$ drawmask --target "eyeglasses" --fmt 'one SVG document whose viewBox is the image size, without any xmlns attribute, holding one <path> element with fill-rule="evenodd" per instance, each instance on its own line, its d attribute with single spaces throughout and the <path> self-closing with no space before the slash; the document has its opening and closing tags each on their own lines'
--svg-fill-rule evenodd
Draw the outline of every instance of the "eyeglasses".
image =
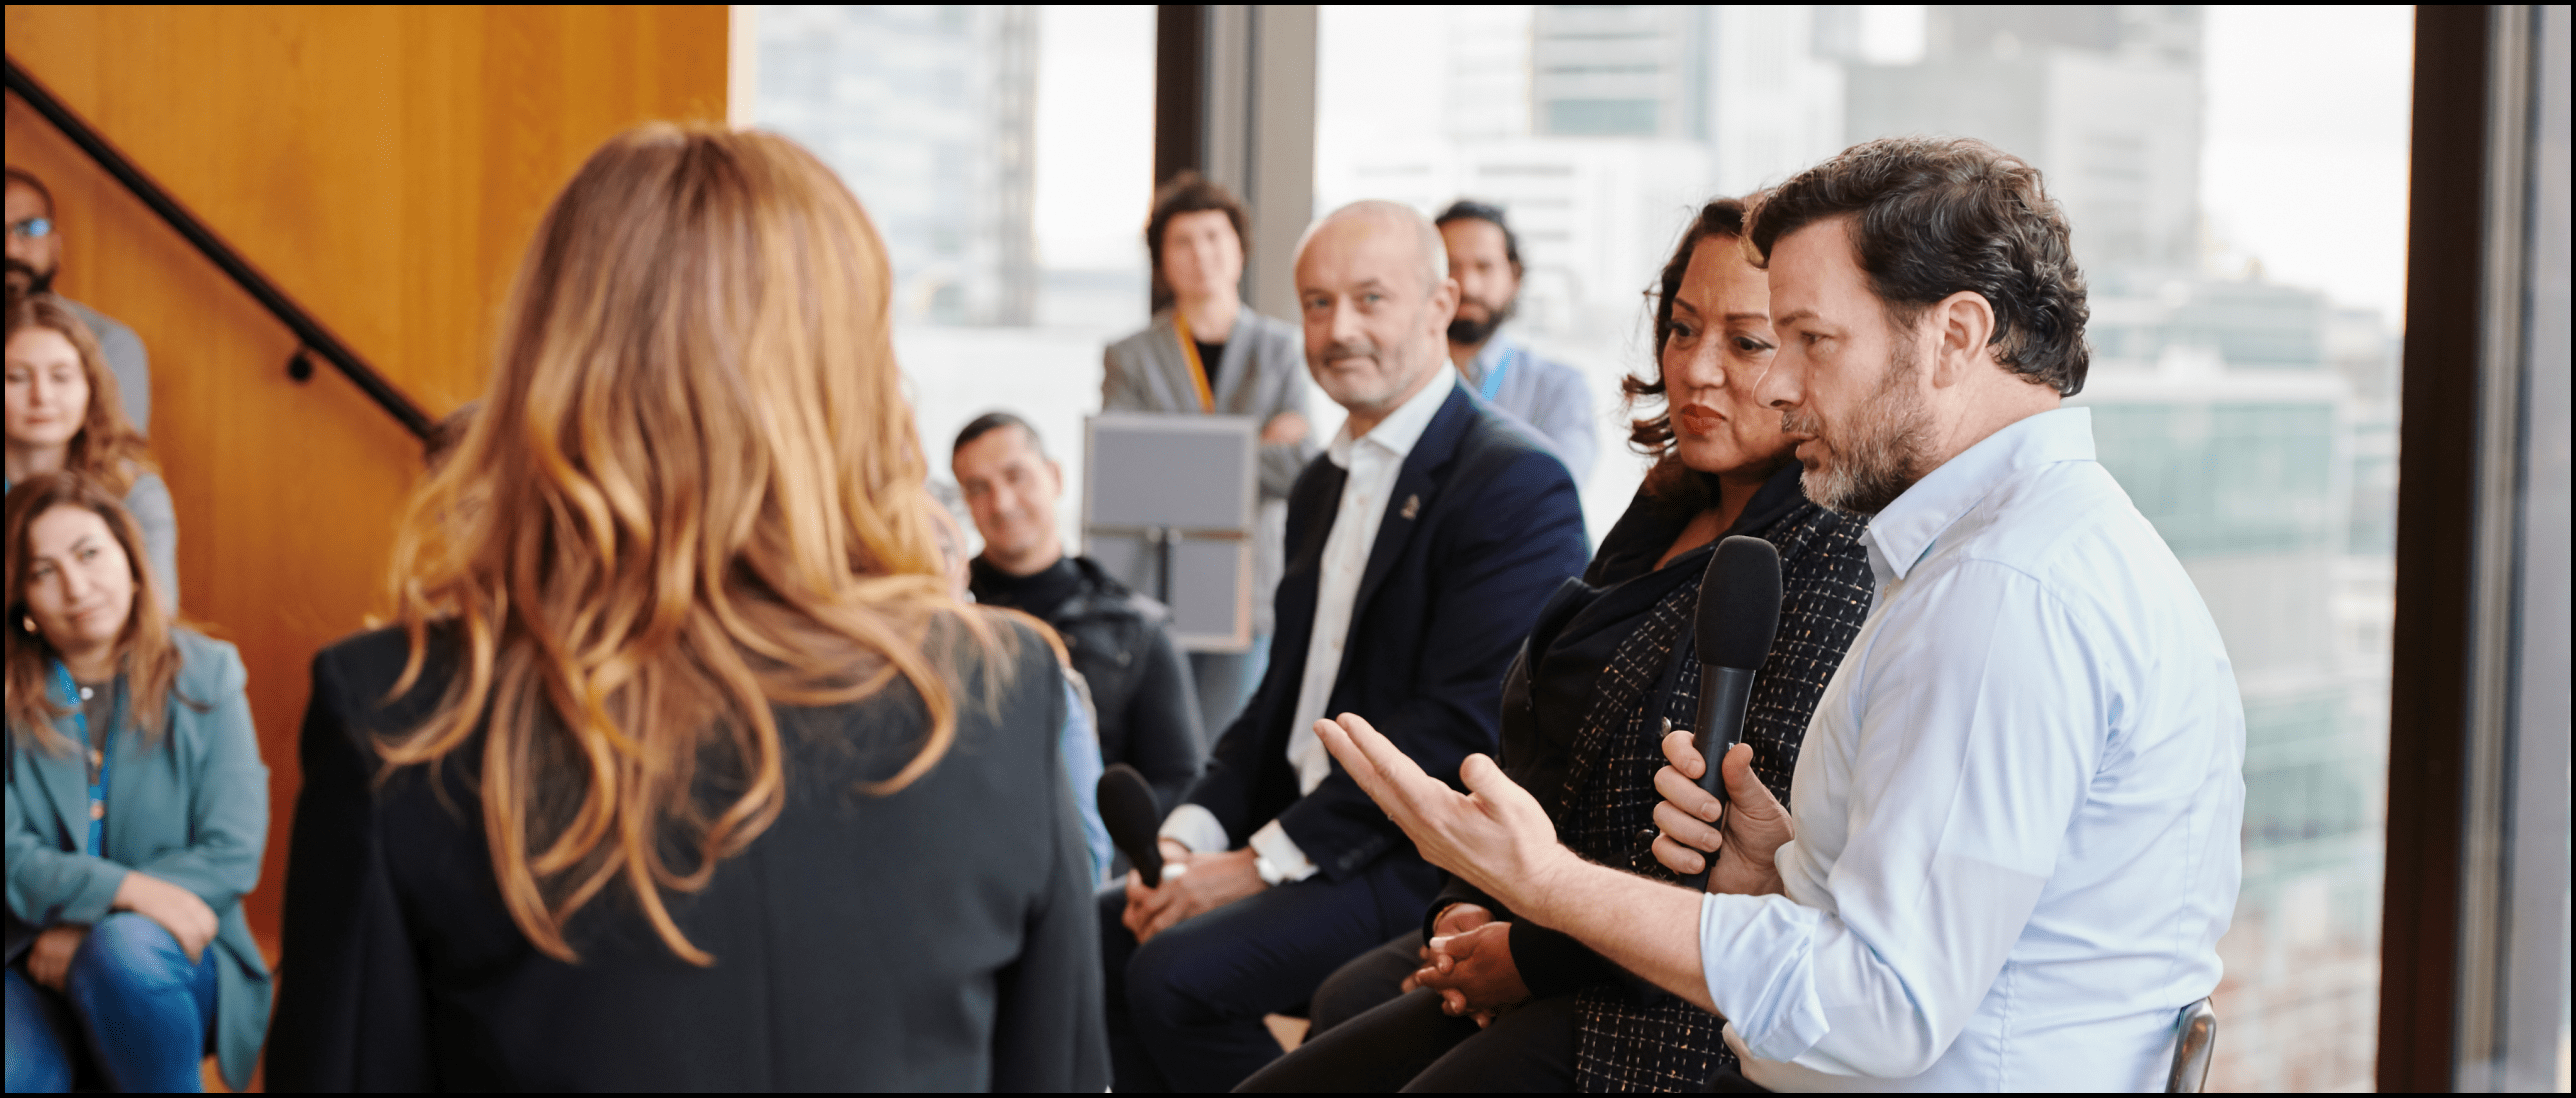
<svg viewBox="0 0 2576 1098">
<path fill-rule="evenodd" d="M 52 234 L 53 226 L 49 218 L 37 217 L 9 223 L 7 227 L 8 235 L 13 238 L 24 239 L 42 239 Z"/>
</svg>

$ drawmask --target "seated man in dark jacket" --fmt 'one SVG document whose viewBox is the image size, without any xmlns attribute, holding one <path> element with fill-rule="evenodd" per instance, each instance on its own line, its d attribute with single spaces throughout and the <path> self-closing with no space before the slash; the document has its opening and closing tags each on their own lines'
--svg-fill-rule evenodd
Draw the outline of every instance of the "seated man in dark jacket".
<svg viewBox="0 0 2576 1098">
<path fill-rule="evenodd" d="M 1350 415 L 1324 456 L 1306 467 L 1289 495 L 1286 567 L 1275 597 L 1277 634 L 1267 672 L 1252 700 L 1216 745 L 1208 771 L 1160 828 L 1168 867 L 1160 887 L 1146 890 L 1136 876 L 1101 898 L 1114 1090 L 1228 1090 L 1281 1053 L 1262 1016 L 1297 1006 L 1341 963 L 1414 926 L 1439 885 L 1439 874 L 1324 750 L 1311 728 L 1320 718 L 1352 711 L 1368 718 L 1431 774 L 1454 775 L 1467 754 L 1496 750 L 1499 692 L 1508 661 L 1552 590 L 1583 567 L 1586 549 L 1575 485 L 1545 444 L 1457 383 L 1445 357 L 1445 334 L 1457 301 L 1440 237 L 1425 218 L 1400 204 L 1369 202 L 1342 209 L 1310 228 L 1295 265 L 1309 367 L 1322 389 Z"/>
<path fill-rule="evenodd" d="M 1127 763 L 1145 776 L 1163 806 L 1175 805 L 1199 774 L 1206 748 L 1192 678 L 1167 629 L 1168 611 L 1153 599 L 1132 592 L 1090 559 L 1065 552 L 1055 513 L 1064 486 L 1060 467 L 1045 454 L 1035 429 L 1009 412 L 990 412 L 970 422 L 958 435 L 952 453 L 952 469 L 985 547 L 971 562 L 969 588 L 979 603 L 1019 610 L 1047 622 L 1060 633 L 1076 671 L 1088 682 L 1104 764 Z"/>
</svg>

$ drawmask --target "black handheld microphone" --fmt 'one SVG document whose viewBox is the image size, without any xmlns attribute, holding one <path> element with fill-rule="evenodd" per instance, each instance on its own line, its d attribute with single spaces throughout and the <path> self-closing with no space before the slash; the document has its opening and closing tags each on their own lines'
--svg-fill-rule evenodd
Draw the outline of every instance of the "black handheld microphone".
<svg viewBox="0 0 2576 1098">
<path fill-rule="evenodd" d="M 1162 877 L 1163 861 L 1158 841 L 1160 813 L 1157 797 L 1143 776 L 1129 764 L 1119 763 L 1108 766 L 1097 784 L 1097 807 L 1103 823 L 1117 848 L 1126 854 L 1147 888 L 1158 887 Z"/>
<path fill-rule="evenodd" d="M 1701 672 L 1697 702 L 1696 745 L 1707 766 L 1698 783 L 1725 805 L 1729 800 L 1721 773 L 1721 760 L 1740 738 L 1754 675 L 1767 658 L 1777 631 L 1783 593 L 1777 550 L 1764 539 L 1742 535 L 1724 538 L 1712 555 L 1699 592 L 1693 631 Z M 1683 879 L 1693 888 L 1705 888 L 1707 869 Z"/>
</svg>

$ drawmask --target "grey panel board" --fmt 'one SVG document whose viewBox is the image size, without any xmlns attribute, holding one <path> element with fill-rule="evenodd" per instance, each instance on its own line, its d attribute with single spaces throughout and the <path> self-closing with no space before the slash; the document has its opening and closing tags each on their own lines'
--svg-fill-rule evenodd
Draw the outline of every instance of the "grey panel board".
<svg viewBox="0 0 2576 1098">
<path fill-rule="evenodd" d="M 1250 545 L 1247 541 L 1185 539 L 1176 544 L 1173 556 L 1172 604 L 1174 633 L 1189 647 L 1234 641 L 1240 633 L 1248 641 Z"/>
<path fill-rule="evenodd" d="M 1190 651 L 1239 652 L 1250 647 L 1252 614 L 1252 538 L 1257 497 L 1257 421 L 1247 416 L 1102 414 L 1085 420 L 1084 553 L 1136 590 L 1164 600 L 1172 608 L 1175 641 Z M 1172 575 L 1167 585 L 1160 574 L 1164 538 L 1171 538 Z"/>
<path fill-rule="evenodd" d="M 1157 586 L 1153 572 L 1154 562 L 1149 542 L 1143 536 L 1098 532 L 1086 533 L 1082 552 L 1110 574 L 1136 591 L 1153 594 Z"/>
<path fill-rule="evenodd" d="M 1092 417 L 1086 424 L 1085 526 L 1134 527 L 1157 526 L 1199 530 L 1250 530 L 1257 493 L 1256 451 L 1258 423 L 1250 417 L 1110 414 Z"/>
</svg>

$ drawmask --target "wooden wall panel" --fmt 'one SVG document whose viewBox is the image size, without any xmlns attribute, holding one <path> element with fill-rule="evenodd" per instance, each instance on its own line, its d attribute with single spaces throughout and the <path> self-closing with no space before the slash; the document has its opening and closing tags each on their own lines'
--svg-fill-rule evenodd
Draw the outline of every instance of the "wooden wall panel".
<svg viewBox="0 0 2576 1098">
<path fill-rule="evenodd" d="M 643 119 L 724 120 L 727 82 L 726 8 L 535 8 L 7 7 L 4 25 L 9 54 L 431 413 L 442 415 L 483 388 L 493 316 L 544 204 L 601 140 Z M 184 613 L 242 648 L 272 785 L 271 845 L 260 888 L 247 902 L 252 924 L 272 951 L 296 773 L 295 744 L 313 652 L 381 612 L 393 523 L 421 467 L 410 436 L 327 366 L 306 384 L 285 376 L 292 336 L 14 96 L 6 109 L 7 162 L 36 172 L 54 191 L 66 247 L 58 289 L 134 326 L 153 358 L 153 443 L 177 502 Z"/>
</svg>

